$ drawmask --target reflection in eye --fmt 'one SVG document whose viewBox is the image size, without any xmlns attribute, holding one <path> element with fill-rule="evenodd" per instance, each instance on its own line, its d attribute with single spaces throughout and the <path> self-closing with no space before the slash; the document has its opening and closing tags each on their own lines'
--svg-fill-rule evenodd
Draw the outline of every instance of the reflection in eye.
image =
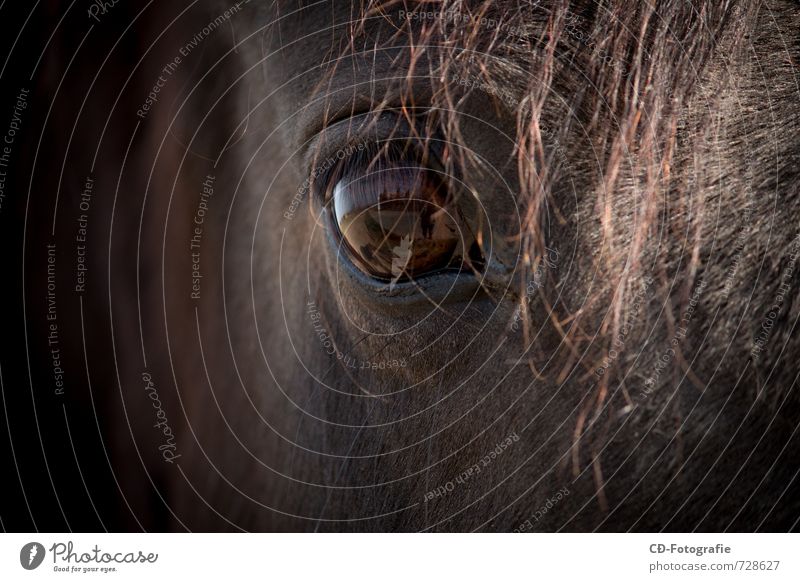
<svg viewBox="0 0 800 582">
<path fill-rule="evenodd" d="M 349 160 L 339 174 L 330 197 L 335 222 L 342 239 L 342 246 L 356 266 L 366 273 L 378 279 L 400 281 L 443 270 L 463 268 L 470 250 L 475 254 L 477 246 L 473 234 L 462 217 L 462 211 L 448 195 L 446 186 L 436 172 L 411 161 L 379 159 L 366 163 Z"/>
</svg>

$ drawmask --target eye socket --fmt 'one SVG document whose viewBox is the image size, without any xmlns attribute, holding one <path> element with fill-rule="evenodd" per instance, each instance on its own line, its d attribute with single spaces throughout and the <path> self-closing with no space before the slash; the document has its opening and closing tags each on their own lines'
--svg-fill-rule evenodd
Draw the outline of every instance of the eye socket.
<svg viewBox="0 0 800 582">
<path fill-rule="evenodd" d="M 480 262 L 477 240 L 464 215 L 464 209 L 458 205 L 438 172 L 408 157 L 406 153 L 385 149 L 371 155 L 355 155 L 345 160 L 329 179 L 330 186 L 328 199 L 335 228 L 341 240 L 341 247 L 360 270 L 374 278 L 393 282 L 404 281 L 449 269 L 464 269 L 468 262 L 474 270 Z"/>
</svg>

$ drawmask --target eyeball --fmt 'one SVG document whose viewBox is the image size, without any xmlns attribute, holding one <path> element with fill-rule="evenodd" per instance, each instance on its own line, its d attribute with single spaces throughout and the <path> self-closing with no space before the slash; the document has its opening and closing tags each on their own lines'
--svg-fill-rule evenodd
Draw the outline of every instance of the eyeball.
<svg viewBox="0 0 800 582">
<path fill-rule="evenodd" d="M 366 163 L 349 161 L 337 174 L 331 189 L 329 202 L 333 221 L 341 242 L 341 248 L 355 266 L 368 275 L 377 279 L 398 282 L 449 269 L 461 269 L 475 243 L 475 238 L 454 201 L 439 173 L 418 163 L 401 159 L 395 160 L 378 157 Z"/>
</svg>

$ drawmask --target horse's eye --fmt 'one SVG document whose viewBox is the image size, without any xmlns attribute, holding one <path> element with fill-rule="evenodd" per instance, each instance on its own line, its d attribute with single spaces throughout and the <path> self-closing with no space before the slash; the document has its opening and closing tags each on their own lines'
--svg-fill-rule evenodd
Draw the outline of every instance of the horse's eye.
<svg viewBox="0 0 800 582">
<path fill-rule="evenodd" d="M 395 282 L 447 269 L 460 269 L 470 249 L 474 244 L 474 238 L 462 217 L 460 210 L 448 194 L 446 186 L 435 171 L 409 162 L 384 160 L 362 167 L 350 164 L 348 169 L 340 173 L 334 184 L 330 197 L 333 217 L 341 237 L 342 246 L 357 267 L 372 277 Z"/>
</svg>

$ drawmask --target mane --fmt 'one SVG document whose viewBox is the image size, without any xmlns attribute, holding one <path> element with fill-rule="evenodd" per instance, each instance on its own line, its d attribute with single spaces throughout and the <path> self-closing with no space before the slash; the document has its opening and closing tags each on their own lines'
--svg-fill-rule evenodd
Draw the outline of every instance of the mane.
<svg viewBox="0 0 800 582">
<path fill-rule="evenodd" d="M 715 93 L 728 82 L 727 78 L 704 79 L 707 65 L 723 45 L 728 56 L 738 51 L 753 11 L 734 2 L 614 1 L 599 2 L 467 1 L 412 2 L 408 0 L 372 0 L 353 7 L 348 34 L 332 55 L 331 64 L 316 91 L 325 92 L 339 65 L 355 55 L 368 60 L 381 50 L 371 31 L 382 20 L 394 33 L 379 45 L 401 47 L 394 58 L 396 69 L 407 73 L 389 92 L 400 96 L 401 108 L 384 100 L 372 104 L 375 120 L 387 109 L 402 111 L 410 125 L 419 129 L 422 143 L 438 135 L 448 144 L 448 175 L 458 174 L 467 184 L 487 168 L 465 141 L 461 129 L 464 102 L 478 90 L 492 98 L 498 113 L 511 111 L 516 117 L 516 144 L 513 161 L 519 180 L 518 202 L 523 214 L 519 229 L 522 280 L 530 280 L 546 256 L 550 217 L 565 217 L 561 193 L 568 182 L 595 193 L 594 217 L 603 236 L 594 258 L 596 274 L 609 282 L 577 310 L 556 295 L 556 280 L 540 288 L 540 295 L 552 316 L 550 321 L 574 356 L 566 368 L 557 372 L 562 379 L 581 356 L 581 343 L 592 339 L 580 325 L 590 312 L 607 306 L 600 337 L 592 340 L 602 358 L 612 338 L 626 322 L 627 308 L 649 278 L 663 279 L 669 266 L 662 259 L 656 264 L 650 245 L 668 211 L 693 206 L 696 219 L 681 226 L 689 233 L 688 261 L 683 265 L 683 295 L 688 297 L 698 271 L 702 228 L 702 200 L 693 199 L 692 176 L 674 171 L 677 150 L 687 159 L 706 142 L 702 138 Z M 421 76 L 428 80 L 430 93 L 423 108 L 415 97 Z M 693 106 L 701 80 L 716 84 L 702 98 L 703 108 Z M 587 147 L 598 157 L 594 169 L 581 162 Z M 602 405 L 607 387 L 602 383 L 595 404 Z M 530 338 L 531 321 L 524 318 L 525 338 Z M 690 135 L 684 130 L 688 122 L 695 125 Z M 606 289 L 614 289 L 612 296 L 602 295 Z"/>
</svg>

